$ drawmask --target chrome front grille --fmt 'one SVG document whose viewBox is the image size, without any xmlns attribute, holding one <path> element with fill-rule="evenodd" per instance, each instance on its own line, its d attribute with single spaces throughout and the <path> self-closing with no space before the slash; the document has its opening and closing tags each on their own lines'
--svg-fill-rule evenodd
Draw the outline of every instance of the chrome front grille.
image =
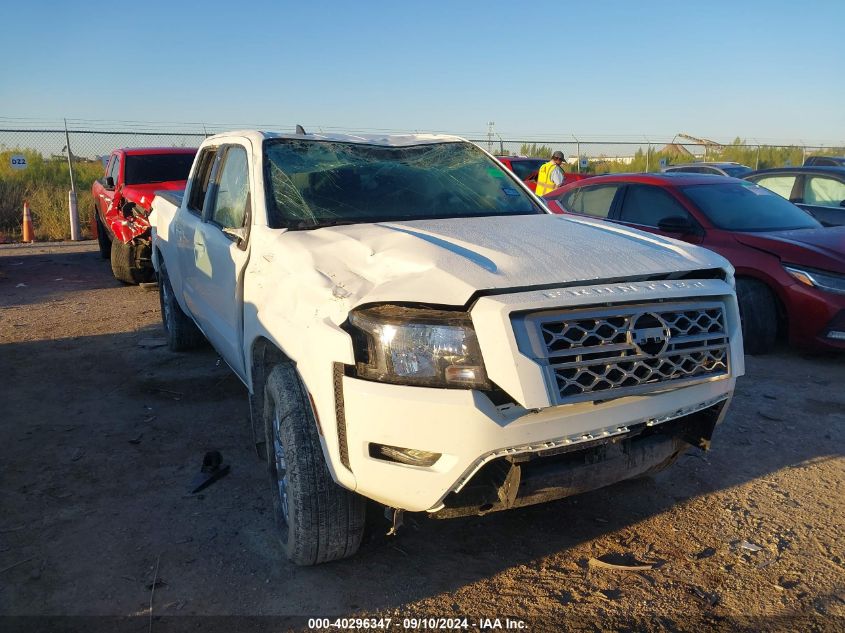
<svg viewBox="0 0 845 633">
<path fill-rule="evenodd" d="M 720 301 L 690 303 L 666 303 L 540 312 L 514 317 L 513 323 L 521 351 L 543 365 L 551 400 L 556 404 L 611 398 L 654 390 L 658 388 L 727 375 L 729 366 L 728 342 L 724 306 Z"/>
</svg>

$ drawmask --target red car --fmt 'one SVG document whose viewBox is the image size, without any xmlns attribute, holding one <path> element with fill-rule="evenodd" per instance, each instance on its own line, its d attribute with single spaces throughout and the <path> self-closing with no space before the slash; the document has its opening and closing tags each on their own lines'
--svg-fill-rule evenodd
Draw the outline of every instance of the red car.
<svg viewBox="0 0 845 633">
<path fill-rule="evenodd" d="M 154 274 L 150 260 L 150 227 L 148 216 L 155 190 L 183 190 L 186 186 L 188 176 L 197 148 L 127 148 L 113 151 L 110 156 L 103 177 L 92 184 L 92 192 L 100 253 L 104 259 L 110 259 L 114 276 L 125 283 L 139 283 L 152 280 Z"/>
<path fill-rule="evenodd" d="M 772 348 L 779 331 L 786 333 L 791 343 L 807 347 L 845 349 L 845 226 L 825 228 L 808 213 L 767 189 L 749 182 L 728 177 L 688 174 L 621 174 L 596 177 L 564 186 L 543 197 L 554 213 L 570 213 L 609 221 L 703 246 L 723 255 L 736 269 L 736 285 L 747 353 L 765 353 Z"/>
<path fill-rule="evenodd" d="M 496 158 L 506 167 L 518 176 L 532 191 L 536 191 L 538 172 L 541 166 L 546 163 L 549 159 L 511 156 L 497 156 Z M 564 185 L 587 178 L 587 174 L 565 172 L 565 176 Z"/>
</svg>

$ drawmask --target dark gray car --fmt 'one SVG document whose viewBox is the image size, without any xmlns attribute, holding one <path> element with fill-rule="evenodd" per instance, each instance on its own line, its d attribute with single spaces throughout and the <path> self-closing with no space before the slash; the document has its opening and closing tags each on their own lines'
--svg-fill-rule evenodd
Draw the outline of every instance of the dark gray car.
<svg viewBox="0 0 845 633">
<path fill-rule="evenodd" d="M 742 177 L 780 195 L 807 211 L 825 226 L 845 225 L 845 167 L 808 167 L 785 167 L 755 171 Z"/>
<path fill-rule="evenodd" d="M 805 167 L 810 166 L 838 166 L 845 167 L 845 156 L 811 156 L 806 158 L 804 165 Z"/>
</svg>

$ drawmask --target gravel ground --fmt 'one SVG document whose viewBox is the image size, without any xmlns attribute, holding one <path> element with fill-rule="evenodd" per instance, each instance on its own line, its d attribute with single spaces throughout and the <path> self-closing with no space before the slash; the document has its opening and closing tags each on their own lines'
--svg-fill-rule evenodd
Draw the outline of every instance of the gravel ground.
<svg viewBox="0 0 845 633">
<path fill-rule="evenodd" d="M 0 246 L 0 371 L 4 404 L 0 418 L 0 629 L 77 630 L 109 629 L 144 630 L 307 630 L 307 617 L 391 618 L 390 629 L 428 630 L 433 623 L 404 622 L 407 617 L 467 618 L 468 630 L 523 627 L 527 630 L 845 630 L 845 457 L 845 363 L 841 356 L 809 356 L 785 349 L 766 357 L 750 357 L 725 423 L 716 432 L 711 453 L 690 452 L 661 474 L 549 504 L 475 518 L 438 521 L 412 515 L 397 538 L 373 532 L 355 558 L 314 568 L 297 568 L 283 559 L 273 531 L 269 486 L 252 446 L 245 389 L 209 347 L 190 354 L 174 354 L 158 345 L 162 336 L 157 292 L 116 283 L 92 242 Z M 199 495 L 186 494 L 206 450 L 221 450 L 232 472 Z M 598 559 L 646 562 L 651 569 L 632 571 L 600 568 L 588 562 Z M 100 616 L 133 616 L 118 621 Z"/>
</svg>

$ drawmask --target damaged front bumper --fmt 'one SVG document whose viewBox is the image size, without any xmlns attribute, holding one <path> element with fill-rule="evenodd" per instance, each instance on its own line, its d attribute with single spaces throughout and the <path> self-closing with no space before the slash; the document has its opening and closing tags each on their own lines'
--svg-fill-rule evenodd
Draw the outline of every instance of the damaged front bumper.
<svg viewBox="0 0 845 633">
<path fill-rule="evenodd" d="M 105 221 L 114 237 L 122 243 L 127 244 L 137 239 L 148 244 L 150 240 L 151 226 L 149 220 L 149 211 L 138 203 L 120 196 L 115 196 L 113 203 L 105 214 Z"/>
<path fill-rule="evenodd" d="M 609 436 L 599 437 L 585 436 L 574 442 L 567 440 L 555 447 L 491 458 L 467 481 L 445 498 L 442 509 L 430 514 L 435 518 L 447 518 L 476 515 L 555 500 L 593 490 L 661 470 L 670 465 L 688 448 L 708 449 L 714 429 L 726 413 L 729 397 L 712 404 L 706 403 L 688 412 L 680 411 L 678 417 L 646 421 Z"/>
<path fill-rule="evenodd" d="M 646 395 L 629 396 L 602 402 L 583 402 L 530 411 L 518 406 L 495 406 L 485 394 L 476 391 L 420 388 L 384 384 L 343 376 L 342 381 L 343 407 L 338 429 L 341 458 L 355 477 L 355 492 L 390 507 L 445 516 L 483 513 L 568 496 L 641 475 L 660 466 L 689 446 L 708 447 L 713 428 L 722 420 L 735 385 L 735 378 L 728 377 Z M 430 465 L 414 465 L 386 459 L 381 447 L 399 448 L 436 456 Z"/>
</svg>

